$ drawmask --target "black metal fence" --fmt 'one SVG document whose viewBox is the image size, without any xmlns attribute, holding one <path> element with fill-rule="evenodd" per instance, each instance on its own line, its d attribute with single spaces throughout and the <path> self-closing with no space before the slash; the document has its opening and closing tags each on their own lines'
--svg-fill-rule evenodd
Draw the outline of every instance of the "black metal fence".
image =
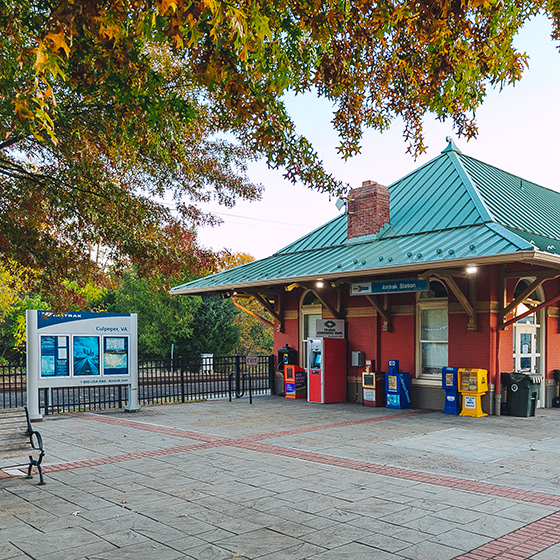
<svg viewBox="0 0 560 560">
<path fill-rule="evenodd" d="M 127 404 L 128 400 L 128 385 L 110 385 L 97 387 L 88 386 L 82 387 L 55 387 L 48 389 L 41 389 L 39 395 L 39 408 L 40 412 L 48 415 L 57 413 L 98 410 L 110 408 L 121 408 Z"/>
<path fill-rule="evenodd" d="M 180 402 L 186 402 L 196 400 L 228 397 L 228 380 L 230 373 L 236 374 L 236 392 L 242 393 L 242 387 L 238 387 L 240 378 L 243 383 L 243 374 L 250 374 L 253 393 L 257 395 L 269 394 L 273 385 L 274 373 L 274 356 L 258 356 L 256 365 L 247 365 L 245 356 L 234 356 L 220 357 L 207 355 L 207 356 L 194 359 L 178 358 L 174 360 L 162 360 L 144 361 L 139 370 L 139 393 L 140 404 L 154 404 Z"/>
<path fill-rule="evenodd" d="M 25 365 L 17 364 L 10 364 L 8 365 L 0 365 L 0 408 L 14 408 L 23 406 L 26 401 L 26 370 Z"/>
<path fill-rule="evenodd" d="M 138 387 L 140 405 L 147 405 L 171 403 L 181 403 L 199 400 L 229 397 L 228 381 L 231 373 L 234 381 L 234 391 L 236 396 L 243 396 L 248 388 L 244 386 L 249 376 L 253 395 L 270 394 L 274 386 L 274 356 L 270 355 L 247 358 L 243 356 L 220 356 L 204 355 L 200 357 L 140 361 Z M 45 414 L 113 408 L 122 408 L 128 404 L 128 385 L 113 385 L 109 386 L 62 387 L 39 390 L 40 411 Z M 23 365 L 0 365 L 0 408 L 9 408 L 23 406 L 26 402 L 26 371 Z"/>
</svg>

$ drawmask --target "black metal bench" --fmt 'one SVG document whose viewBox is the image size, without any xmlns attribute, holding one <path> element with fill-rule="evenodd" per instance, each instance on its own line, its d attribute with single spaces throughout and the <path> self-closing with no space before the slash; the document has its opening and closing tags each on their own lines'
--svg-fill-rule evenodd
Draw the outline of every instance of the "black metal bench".
<svg viewBox="0 0 560 560">
<path fill-rule="evenodd" d="M 32 478 L 31 472 L 33 466 L 37 467 L 40 479 L 39 486 L 44 484 L 43 474 L 41 465 L 44 454 L 42 438 L 38 431 L 33 429 L 30 422 L 27 407 L 19 407 L 21 408 L 0 409 L 0 461 L 17 457 L 22 457 L 27 456 L 29 460 L 27 475 L 26 479 Z M 2 469 L 25 465 L 28 463 L 23 462 L 8 466 L 2 465 Z M 37 460 L 32 457 L 38 453 L 39 454 Z"/>
</svg>

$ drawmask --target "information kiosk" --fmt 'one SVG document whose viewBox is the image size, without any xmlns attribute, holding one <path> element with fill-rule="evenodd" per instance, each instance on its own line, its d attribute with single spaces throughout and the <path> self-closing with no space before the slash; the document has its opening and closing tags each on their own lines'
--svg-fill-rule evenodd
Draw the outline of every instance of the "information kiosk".
<svg viewBox="0 0 560 560">
<path fill-rule="evenodd" d="M 134 411 L 139 409 L 138 398 L 137 320 L 137 314 L 78 312 L 70 312 L 57 315 L 48 311 L 26 310 L 27 404 L 31 421 L 42 419 L 39 409 L 39 390 L 47 391 L 48 402 L 53 402 L 52 393 L 68 387 L 81 388 L 120 385 L 128 386 L 128 403 L 125 410 Z"/>
</svg>

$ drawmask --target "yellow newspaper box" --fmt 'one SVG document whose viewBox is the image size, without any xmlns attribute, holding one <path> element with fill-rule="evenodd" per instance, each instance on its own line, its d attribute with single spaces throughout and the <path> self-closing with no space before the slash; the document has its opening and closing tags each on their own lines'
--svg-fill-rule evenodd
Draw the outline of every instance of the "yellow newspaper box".
<svg viewBox="0 0 560 560">
<path fill-rule="evenodd" d="M 462 396 L 462 409 L 460 416 L 480 417 L 488 415 L 482 411 L 481 404 L 481 397 L 488 391 L 487 370 L 481 369 L 460 368 L 458 371 L 459 381 L 459 390 Z"/>
</svg>

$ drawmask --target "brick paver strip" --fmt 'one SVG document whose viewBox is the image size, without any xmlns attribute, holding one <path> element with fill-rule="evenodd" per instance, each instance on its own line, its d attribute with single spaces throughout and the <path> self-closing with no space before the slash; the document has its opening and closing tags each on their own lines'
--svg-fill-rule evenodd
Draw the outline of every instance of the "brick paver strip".
<svg viewBox="0 0 560 560">
<path fill-rule="evenodd" d="M 78 468 L 97 466 L 135 460 L 146 458 L 175 454 L 212 448 L 222 445 L 227 445 L 227 442 L 207 442 L 178 447 L 168 448 L 122 455 L 106 457 L 101 458 L 47 465 L 43 465 L 43 472 L 49 473 Z"/>
<path fill-rule="evenodd" d="M 170 427 L 147 423 L 122 419 L 91 413 L 78 413 L 74 416 L 81 418 L 92 419 L 99 422 L 128 427 L 153 432 L 159 433 L 171 436 L 186 438 L 200 441 L 209 442 L 220 443 L 228 440 L 228 438 L 199 433 Z"/>
<path fill-rule="evenodd" d="M 376 417 L 330 424 L 326 424 L 276 432 L 265 433 L 252 436 L 248 436 L 242 439 L 250 441 L 259 441 L 263 439 L 267 439 L 283 437 L 316 431 L 363 424 L 375 422 L 387 421 L 394 419 L 426 414 L 431 414 L 435 412 L 431 410 L 421 410 L 417 411 L 412 411 Z"/>
<path fill-rule="evenodd" d="M 197 440 L 220 443 L 224 441 L 230 441 L 228 437 L 215 436 L 164 426 L 131 420 L 126 420 L 109 416 L 100 415 L 95 413 L 78 413 L 74 416 L 121 426 L 165 434 L 171 436 L 182 437 Z M 393 414 L 376 417 L 330 424 L 326 424 L 276 432 L 267 433 L 244 437 L 243 439 L 257 441 L 264 439 L 283 437 L 316 431 L 376 422 L 425 414 L 430 414 L 435 412 L 431 410 L 420 410 Z"/>
<path fill-rule="evenodd" d="M 415 471 L 399 467 L 393 467 L 351 459 L 343 458 L 312 452 L 247 441 L 243 439 L 231 440 L 230 445 L 256 451 L 319 463 L 391 477 L 434 485 L 454 488 L 477 493 L 501 497 L 560 508 L 560 496 L 528 490 L 517 489 L 490 483 L 474 481 L 443 475 Z"/>
<path fill-rule="evenodd" d="M 455 558 L 454 560 L 485 560 L 498 559 L 525 560 L 554 544 L 560 543 L 560 511 L 552 514 L 482 546 Z"/>
</svg>

